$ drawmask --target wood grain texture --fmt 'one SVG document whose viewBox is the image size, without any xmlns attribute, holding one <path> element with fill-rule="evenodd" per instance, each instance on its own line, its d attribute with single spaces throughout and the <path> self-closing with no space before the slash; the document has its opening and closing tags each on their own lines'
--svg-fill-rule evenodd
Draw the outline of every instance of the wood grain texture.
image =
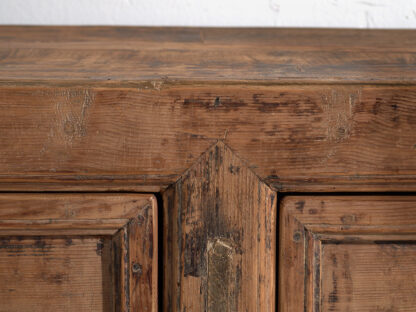
<svg viewBox="0 0 416 312">
<path fill-rule="evenodd" d="M 171 187 L 163 193 L 164 203 L 164 306 L 163 311 L 275 311 L 275 255 L 276 223 L 276 193 L 272 191 L 222 142 L 213 147 Z"/>
<path fill-rule="evenodd" d="M 150 195 L 136 194 L 122 194 L 118 193 L 108 194 L 91 194 L 93 193 L 77 194 L 61 193 L 57 194 L 39 193 L 19 195 L 10 193 L 0 194 L 0 220 L 42 220 L 48 219 L 65 220 L 88 220 L 125 219 L 133 219 L 137 214 L 138 209 L 148 204 Z"/>
<path fill-rule="evenodd" d="M 164 192 L 164 256 L 163 311 L 275 311 L 276 192 L 331 191 L 416 191 L 416 31 L 321 30 L 291 29 L 221 29 L 90 27 L 18 27 L 0 26 L 0 191 L 119 191 Z M 61 237 L 77 239 L 74 249 L 81 250 L 99 266 L 112 269 L 100 287 L 98 269 L 87 286 L 113 292 L 105 298 L 97 296 L 91 304 L 104 309 L 157 311 L 157 225 L 155 199 L 149 195 L 125 194 L 2 194 L 0 198 L 0 234 L 17 246 L 31 240 L 46 239 L 63 249 Z M 281 311 L 313 311 L 322 307 L 342 310 L 347 303 L 341 297 L 348 289 L 339 278 L 338 302 L 329 302 L 335 287 L 329 279 L 341 273 L 325 255 L 325 250 L 335 252 L 337 262 L 345 254 L 354 254 L 357 243 L 370 245 L 367 258 L 377 260 L 379 249 L 385 251 L 396 243 L 413 242 L 416 231 L 415 209 L 413 197 L 312 197 L 307 200 L 289 196 L 284 202 L 280 223 L 280 277 L 279 304 Z M 94 240 L 103 238 L 100 258 L 91 251 Z M 355 278 L 356 284 L 378 279 L 369 273 Z M 414 250 L 407 246 L 401 251 L 404 261 L 410 260 Z M 394 258 L 390 255 L 378 260 L 380 266 Z M 379 309 L 389 309 L 388 302 L 380 299 Z M 379 290 L 370 305 L 387 293 Z M 404 276 L 404 270 L 394 276 Z"/>
<path fill-rule="evenodd" d="M 415 264 L 416 224 L 416 198 L 411 196 L 288 196 L 283 199 L 280 219 L 279 292 L 279 311 L 411 311 L 414 307 Z"/>
<path fill-rule="evenodd" d="M 72 83 L 93 83 L 97 85 L 155 80 L 160 82 L 164 77 L 172 80 L 211 81 L 271 81 L 283 83 L 292 82 L 374 82 L 389 83 L 398 81 L 402 83 L 415 82 L 416 36 L 414 30 L 381 30 L 281 29 L 162 28 L 116 27 L 21 27 L 1 26 L 0 31 L 0 81 L 13 83 L 17 80 L 36 80 L 54 84 L 61 81 Z"/>
<path fill-rule="evenodd" d="M 97 246 L 102 246 L 102 250 L 107 252 L 111 245 L 108 240 L 97 237 L 69 238 L 7 238 L 1 237 L 0 242 L 0 312 L 23 311 L 111 311 L 112 304 L 111 271 L 106 262 L 109 262 L 97 250 Z"/>
<path fill-rule="evenodd" d="M 153 196 L 150 203 L 142 208 L 139 214 L 133 222 L 129 222 L 127 226 L 128 235 L 129 269 L 130 307 L 130 311 L 151 312 L 158 312 L 158 308 L 159 304 L 158 299 L 158 248 L 158 235 L 159 231 L 158 226 L 156 200 Z"/>
<path fill-rule="evenodd" d="M 324 244 L 322 252 L 322 300 L 322 311 L 397 311 L 414 311 L 416 304 L 415 290 L 416 286 L 416 239 L 411 243 L 407 242 L 403 243 L 399 241 L 389 243 L 367 244 Z"/>
<path fill-rule="evenodd" d="M 415 66 L 416 40 L 415 31 L 395 30 L 230 29 L 110 27 L 22 27 L 0 26 L 0 189 L 7 191 L 21 190 L 126 191 L 158 192 L 174 182 L 215 142 L 222 140 L 236 152 L 263 181 L 280 191 L 334 191 L 363 190 L 416 191 Z"/>
<path fill-rule="evenodd" d="M 301 86 L 202 85 L 192 84 L 151 88 L 61 88 L 24 86 L 1 88 L 0 103 L 2 111 L 0 118 L 0 185 L 3 190 L 11 190 L 32 188 L 40 190 L 65 188 L 72 190 L 93 189 L 95 185 L 100 190 L 116 189 L 157 191 L 176 181 L 211 145 L 220 140 L 231 146 L 259 177 L 279 191 L 318 191 L 363 190 L 411 191 L 416 189 L 416 86 L 335 85 Z"/>
<path fill-rule="evenodd" d="M 157 212 L 156 199 L 151 195 L 137 194 L 9 194 L 0 194 L 0 279 L 5 282 L 0 285 L 0 311 L 143 311 L 156 312 L 158 307 L 157 286 L 158 249 L 157 243 Z"/>
</svg>

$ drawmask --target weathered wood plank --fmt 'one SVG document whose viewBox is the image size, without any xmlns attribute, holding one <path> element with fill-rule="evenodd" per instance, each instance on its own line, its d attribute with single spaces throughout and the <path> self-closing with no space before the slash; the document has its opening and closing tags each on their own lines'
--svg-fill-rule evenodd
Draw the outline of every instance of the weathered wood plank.
<svg viewBox="0 0 416 312">
<path fill-rule="evenodd" d="M 325 268 L 322 273 L 322 311 L 369 311 L 373 310 L 412 311 L 416 305 L 416 298 L 414 294 L 416 286 L 416 239 L 413 243 L 396 241 L 389 243 L 383 242 L 375 244 L 343 244 L 339 245 L 331 244 L 324 245 L 323 252 L 322 267 Z"/>
<path fill-rule="evenodd" d="M 29 221 L 40 220 L 65 220 L 69 221 L 82 220 L 87 220 L 126 219 L 135 218 L 139 207 L 143 207 L 149 204 L 149 198 L 151 195 L 145 194 L 111 193 L 94 194 L 90 193 L 80 194 L 57 193 L 53 194 L 45 193 L 27 193 L 21 196 L 11 193 L 0 194 L 0 220 L 25 220 Z"/>
<path fill-rule="evenodd" d="M 54 84 L 61 82 L 81 84 L 116 84 L 141 81 L 151 85 L 150 80 L 156 79 L 159 84 L 163 76 L 175 80 L 206 81 L 264 81 L 316 83 L 321 82 L 359 82 L 398 83 L 415 82 L 416 50 L 416 36 L 414 30 L 355 30 L 305 29 L 237 29 L 102 27 L 19 27 L 1 26 L 0 31 L 0 82 L 10 82 L 36 80 Z"/>
<path fill-rule="evenodd" d="M 171 187 L 164 192 L 164 288 L 164 311 L 263 311 L 274 311 L 275 307 L 276 194 L 267 186 L 222 142 L 214 146 Z"/>
<path fill-rule="evenodd" d="M 335 85 L 303 86 L 298 85 L 278 86 L 226 85 L 169 85 L 150 88 L 94 88 L 4 87 L 0 89 L 0 186 L 5 190 L 31 188 L 70 189 L 116 189 L 157 191 L 172 183 L 204 153 L 216 140 L 222 140 L 232 147 L 261 178 L 278 190 L 286 191 L 323 190 L 389 190 L 408 191 L 416 189 L 416 86 Z"/>
<path fill-rule="evenodd" d="M 0 311 L 76 311 L 84 312 L 91 311 L 112 311 L 112 291 L 110 267 L 105 265 L 107 261 L 107 251 L 110 247 L 109 240 L 97 237 L 71 238 L 9 238 L 0 237 Z M 99 245 L 103 253 L 96 252 Z"/>
</svg>

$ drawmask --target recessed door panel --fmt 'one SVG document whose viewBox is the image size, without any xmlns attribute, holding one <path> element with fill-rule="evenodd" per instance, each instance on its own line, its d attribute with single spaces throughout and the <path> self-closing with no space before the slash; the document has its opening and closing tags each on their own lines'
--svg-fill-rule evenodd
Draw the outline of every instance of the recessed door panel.
<svg viewBox="0 0 416 312">
<path fill-rule="evenodd" d="M 0 199 L 0 311 L 14 312 L 31 311 L 74 311 L 78 312 L 89 311 L 157 311 L 157 259 L 156 202 L 152 195 L 137 194 L 1 194 Z"/>
<path fill-rule="evenodd" d="M 416 306 L 416 198 L 409 196 L 288 196 L 282 202 L 280 223 L 279 300 L 280 311 L 302 312 L 307 311 L 413 311 Z"/>
</svg>

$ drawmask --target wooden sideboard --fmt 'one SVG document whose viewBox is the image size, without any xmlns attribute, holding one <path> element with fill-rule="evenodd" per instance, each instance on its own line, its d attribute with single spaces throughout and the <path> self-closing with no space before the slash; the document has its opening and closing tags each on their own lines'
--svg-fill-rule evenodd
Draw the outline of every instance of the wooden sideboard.
<svg viewBox="0 0 416 312">
<path fill-rule="evenodd" d="M 0 26 L 0 311 L 158 311 L 193 312 L 414 311 L 416 302 L 416 30 L 254 29 L 191 28 Z"/>
</svg>

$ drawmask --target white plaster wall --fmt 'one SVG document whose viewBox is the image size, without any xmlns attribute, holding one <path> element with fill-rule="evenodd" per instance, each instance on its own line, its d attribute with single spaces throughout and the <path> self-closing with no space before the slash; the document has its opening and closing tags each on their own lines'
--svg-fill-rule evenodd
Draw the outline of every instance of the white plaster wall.
<svg viewBox="0 0 416 312">
<path fill-rule="evenodd" d="M 151 25 L 174 26 L 272 26 L 295 27 L 342 27 L 365 28 L 416 28 L 416 0 L 0 0 L 0 24 L 100 25 Z"/>
</svg>

